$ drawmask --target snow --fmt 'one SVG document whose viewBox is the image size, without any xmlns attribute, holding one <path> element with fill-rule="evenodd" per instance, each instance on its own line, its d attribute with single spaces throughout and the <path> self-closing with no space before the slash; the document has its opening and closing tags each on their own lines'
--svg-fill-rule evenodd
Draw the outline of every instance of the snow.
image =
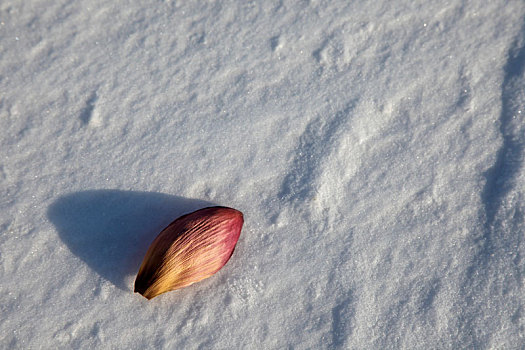
<svg viewBox="0 0 525 350">
<path fill-rule="evenodd" d="M 151 1 L 147 3 L 120 1 L 33 0 L 0 2 L 0 315 L 0 347 L 26 349 L 74 348 L 133 349 L 155 348 L 178 349 L 418 349 L 437 348 L 516 349 L 525 347 L 525 243 L 525 5 L 519 0 L 429 2 L 420 0 L 378 1 Z M 163 227 L 178 216 L 208 205 L 226 205 L 243 211 L 246 222 L 232 260 L 212 278 L 149 301 L 132 291 L 134 279 L 147 247 Z"/>
</svg>

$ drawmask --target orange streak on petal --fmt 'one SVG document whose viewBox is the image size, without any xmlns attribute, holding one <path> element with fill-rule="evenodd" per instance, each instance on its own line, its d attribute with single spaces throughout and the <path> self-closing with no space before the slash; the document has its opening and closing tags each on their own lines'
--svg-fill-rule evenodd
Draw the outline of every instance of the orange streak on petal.
<svg viewBox="0 0 525 350">
<path fill-rule="evenodd" d="M 239 237 L 243 223 L 243 214 L 235 209 L 223 207 L 208 207 L 183 216 L 177 219 L 161 232 L 153 242 L 148 250 L 141 266 L 135 282 L 135 291 L 150 299 L 160 294 L 187 286 L 213 275 L 224 266 L 231 256 Z"/>
</svg>

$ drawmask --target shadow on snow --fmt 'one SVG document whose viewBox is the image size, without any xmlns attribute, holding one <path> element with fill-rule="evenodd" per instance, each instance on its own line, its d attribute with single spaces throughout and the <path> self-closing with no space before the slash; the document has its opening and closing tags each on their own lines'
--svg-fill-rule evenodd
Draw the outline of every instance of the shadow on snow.
<svg viewBox="0 0 525 350">
<path fill-rule="evenodd" d="M 126 277 L 137 273 L 143 258 L 148 247 L 160 231 L 176 218 L 184 214 L 213 204 L 205 201 L 189 199 L 160 193 L 111 190 L 93 190 L 68 194 L 55 201 L 48 210 L 48 217 L 56 227 L 60 237 L 70 250 L 101 276 L 124 290 L 132 290 L 132 286 L 126 285 L 125 281 Z"/>
</svg>

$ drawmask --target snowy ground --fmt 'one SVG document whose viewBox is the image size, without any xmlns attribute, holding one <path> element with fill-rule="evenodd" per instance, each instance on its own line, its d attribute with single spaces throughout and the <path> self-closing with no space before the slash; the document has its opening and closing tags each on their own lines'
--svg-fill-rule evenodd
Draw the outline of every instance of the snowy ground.
<svg viewBox="0 0 525 350">
<path fill-rule="evenodd" d="M 144 349 L 149 348 L 190 349 L 422 349 L 437 348 L 516 349 L 525 347 L 525 5 L 522 0 L 378 1 L 140 1 L 3 0 L 0 9 L 0 348 Z M 132 292 L 134 278 L 147 247 L 160 230 L 177 216 L 210 204 L 231 206 L 244 212 L 245 225 L 233 258 L 216 276 L 184 289 L 149 300 Z"/>
</svg>

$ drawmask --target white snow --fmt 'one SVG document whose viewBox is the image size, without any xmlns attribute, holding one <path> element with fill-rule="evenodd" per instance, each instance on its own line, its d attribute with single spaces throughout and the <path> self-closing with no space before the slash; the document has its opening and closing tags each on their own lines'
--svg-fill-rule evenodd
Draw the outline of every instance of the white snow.
<svg viewBox="0 0 525 350">
<path fill-rule="evenodd" d="M 461 349 L 516 349 L 525 347 L 525 6 L 522 0 L 378 1 L 141 1 L 4 0 L 0 6 L 0 349 L 73 349 Z M 232 260 L 212 278 L 149 301 L 133 291 L 133 282 L 146 249 L 161 229 L 181 214 L 212 204 L 230 206 L 243 211 L 246 221 Z"/>
</svg>

